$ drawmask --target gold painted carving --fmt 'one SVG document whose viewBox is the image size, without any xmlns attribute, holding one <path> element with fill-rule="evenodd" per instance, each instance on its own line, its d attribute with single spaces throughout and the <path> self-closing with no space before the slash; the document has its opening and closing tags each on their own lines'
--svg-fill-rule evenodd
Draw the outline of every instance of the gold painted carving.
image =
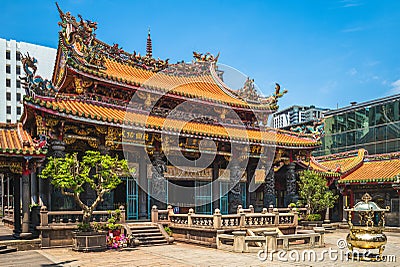
<svg viewBox="0 0 400 267">
<path fill-rule="evenodd" d="M 76 77 L 75 76 L 74 81 L 75 90 L 77 94 L 81 94 L 85 92 L 85 90 L 93 84 L 93 81 L 86 79 L 82 79 L 78 77 Z"/>
</svg>

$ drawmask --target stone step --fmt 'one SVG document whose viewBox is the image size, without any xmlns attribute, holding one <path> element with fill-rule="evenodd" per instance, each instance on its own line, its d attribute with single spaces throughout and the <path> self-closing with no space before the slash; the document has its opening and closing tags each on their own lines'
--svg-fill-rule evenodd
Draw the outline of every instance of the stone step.
<svg viewBox="0 0 400 267">
<path fill-rule="evenodd" d="M 152 232 L 144 233 L 140 232 L 136 233 L 132 233 L 132 236 L 136 237 L 147 236 L 162 236 L 160 232 L 159 231 L 157 232 Z"/>
<path fill-rule="evenodd" d="M 139 244 L 140 246 L 144 246 L 157 245 L 168 244 L 168 242 L 164 239 L 162 240 L 139 240 Z"/>
<path fill-rule="evenodd" d="M 165 240 L 164 236 L 160 235 L 158 236 L 143 236 L 137 237 L 137 239 L 142 240 L 156 240 L 160 239 Z"/>
<path fill-rule="evenodd" d="M 157 226 L 151 225 L 139 225 L 131 224 L 127 224 L 128 227 L 132 229 L 147 229 L 158 228 Z"/>
<path fill-rule="evenodd" d="M 161 231 L 157 228 L 153 229 L 147 229 L 143 230 L 139 229 L 129 229 L 132 231 L 130 232 L 134 234 L 139 233 L 158 233 Z"/>
<path fill-rule="evenodd" d="M 0 254 L 4 254 L 14 252 L 18 251 L 17 250 L 16 248 L 7 248 L 7 246 L 1 246 L 0 249 Z"/>
</svg>

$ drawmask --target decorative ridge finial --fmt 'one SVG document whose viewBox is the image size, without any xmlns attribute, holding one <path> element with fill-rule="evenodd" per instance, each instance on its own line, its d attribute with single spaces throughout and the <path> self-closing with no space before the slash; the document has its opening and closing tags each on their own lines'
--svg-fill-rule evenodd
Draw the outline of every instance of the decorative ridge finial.
<svg viewBox="0 0 400 267">
<path fill-rule="evenodd" d="M 152 42 L 150 32 L 150 28 L 149 26 L 148 31 L 147 43 L 146 48 L 146 56 L 150 58 L 152 57 Z"/>
</svg>

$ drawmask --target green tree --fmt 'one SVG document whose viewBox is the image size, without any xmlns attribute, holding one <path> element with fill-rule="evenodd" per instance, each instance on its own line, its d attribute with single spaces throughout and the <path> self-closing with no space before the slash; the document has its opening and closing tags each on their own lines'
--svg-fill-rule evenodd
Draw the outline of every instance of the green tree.
<svg viewBox="0 0 400 267">
<path fill-rule="evenodd" d="M 80 162 L 78 159 L 77 153 L 67 154 L 65 158 L 58 158 L 50 157 L 46 166 L 39 177 L 44 179 L 51 178 L 51 182 L 55 187 L 60 189 L 62 194 L 68 196 L 72 196 L 83 211 L 83 219 L 82 223 L 88 225 L 93 212 L 99 203 L 103 201 L 104 194 L 116 188 L 122 182 L 119 176 L 126 176 L 132 170 L 128 168 L 128 164 L 126 160 L 119 160 L 118 157 L 112 157 L 109 155 L 103 155 L 96 151 L 87 151 Z M 86 204 L 79 198 L 84 191 L 84 184 L 89 185 L 96 193 L 96 198 L 90 206 Z"/>
<path fill-rule="evenodd" d="M 305 170 L 300 174 L 299 191 L 300 200 L 301 204 L 308 205 L 310 213 L 317 213 L 322 211 L 328 208 L 333 208 L 335 201 L 339 198 L 331 191 L 327 185 L 327 182 L 325 178 L 310 170 Z"/>
</svg>

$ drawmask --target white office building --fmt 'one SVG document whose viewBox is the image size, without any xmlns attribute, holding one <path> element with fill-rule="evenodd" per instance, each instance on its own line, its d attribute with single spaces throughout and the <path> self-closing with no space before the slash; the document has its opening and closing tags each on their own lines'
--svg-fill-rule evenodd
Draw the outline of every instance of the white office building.
<svg viewBox="0 0 400 267">
<path fill-rule="evenodd" d="M 330 109 L 323 108 L 319 108 L 312 105 L 310 106 L 303 106 L 295 105 L 288 108 L 278 111 L 273 114 L 273 127 L 276 128 L 288 128 L 288 127 L 304 123 L 312 122 L 317 120 L 323 117 L 323 112 L 327 111 Z"/>
<path fill-rule="evenodd" d="M 56 54 L 56 49 L 23 42 L 18 42 L 14 40 L 7 40 L 0 38 L 0 122 L 7 123 L 14 123 L 18 121 L 23 111 L 22 99 L 25 94 L 20 81 L 19 76 L 25 76 L 25 75 L 21 61 L 21 55 L 26 55 L 27 51 L 31 57 L 35 57 L 37 61 L 38 72 L 35 74 L 41 76 L 50 80 L 52 75 Z"/>
</svg>

